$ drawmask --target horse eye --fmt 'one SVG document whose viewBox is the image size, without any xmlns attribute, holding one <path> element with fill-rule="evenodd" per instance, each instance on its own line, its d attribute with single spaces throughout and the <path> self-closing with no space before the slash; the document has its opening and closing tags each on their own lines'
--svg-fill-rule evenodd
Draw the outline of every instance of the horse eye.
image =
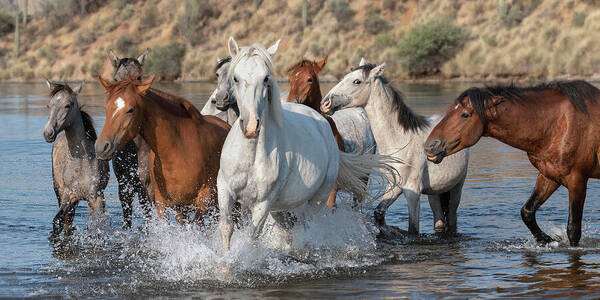
<svg viewBox="0 0 600 300">
<path fill-rule="evenodd" d="M 219 76 L 219 74 L 217 73 L 215 73 L 217 79 Z"/>
<path fill-rule="evenodd" d="M 307 82 L 310 83 L 314 82 L 313 81 L 313 79 L 312 78 L 308 78 Z"/>
<path fill-rule="evenodd" d="M 357 85 L 360 84 L 361 84 L 361 80 L 357 79 L 356 79 L 352 82 Z"/>
<path fill-rule="evenodd" d="M 234 76 L 234 82 L 237 83 L 238 83 L 238 81 L 237 77 Z"/>
<path fill-rule="evenodd" d="M 64 108 L 69 109 L 70 108 L 70 104 L 68 104 L 64 106 L 66 107 Z"/>
<path fill-rule="evenodd" d="M 265 77 L 263 82 L 266 83 L 268 82 L 269 78 L 267 75 L 266 77 Z"/>
<path fill-rule="evenodd" d="M 130 109 L 125 113 L 130 114 L 134 112 L 134 108 L 130 108 Z"/>
<path fill-rule="evenodd" d="M 140 77 L 139 75 L 137 78 L 138 81 L 141 81 L 142 79 L 141 75 Z"/>
<path fill-rule="evenodd" d="M 461 115 L 462 118 L 466 118 L 465 119 L 470 117 L 470 114 L 469 114 L 465 112 L 464 111 Z"/>
</svg>

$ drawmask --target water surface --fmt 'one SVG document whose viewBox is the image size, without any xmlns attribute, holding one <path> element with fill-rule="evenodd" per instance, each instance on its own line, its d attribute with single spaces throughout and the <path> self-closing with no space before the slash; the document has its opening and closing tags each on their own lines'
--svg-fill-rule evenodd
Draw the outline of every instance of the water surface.
<svg viewBox="0 0 600 300">
<path fill-rule="evenodd" d="M 137 215 L 135 231 L 121 230 L 122 221 L 114 174 L 106 191 L 108 216 L 102 224 L 87 224 L 87 203 L 79 203 L 75 220 L 78 229 L 72 237 L 53 245 L 46 239 L 58 204 L 52 189 L 50 147 L 41 137 L 46 118 L 47 87 L 42 84 L 0 84 L 0 297 L 29 296 L 105 296 L 186 296 L 244 298 L 309 298 L 342 297 L 371 298 L 407 296 L 509 297 L 526 296 L 540 297 L 597 296 L 600 291 L 600 257 L 599 186 L 596 180 L 589 181 L 581 246 L 576 248 L 567 246 L 565 229 L 568 215 L 568 200 L 566 189 L 560 188 L 537 213 L 539 224 L 545 231 L 561 239 L 561 243 L 545 246 L 535 244 L 520 217 L 520 208 L 533 188 L 537 173 L 523 153 L 493 140 L 484 138 L 472 150 L 469 172 L 459 210 L 459 236 L 448 238 L 433 235 L 432 215 L 425 196 L 421 198 L 421 237 L 385 241 L 376 238 L 377 230 L 372 226 L 368 207 L 363 215 L 343 206 L 332 216 L 322 212 L 309 226 L 297 226 L 293 231 L 293 245 L 286 245 L 280 234 L 270 228 L 256 244 L 249 243 L 245 230 L 235 232 L 231 254 L 225 257 L 219 253 L 220 238 L 211 224 L 204 230 L 156 221 L 145 223 Z M 422 114 L 441 113 L 468 84 L 426 85 L 399 84 L 410 107 Z M 200 83 L 162 84 L 157 86 L 187 98 L 200 108 L 212 90 L 212 84 Z M 103 103 L 106 96 L 99 85 L 88 84 L 79 99 L 93 115 L 99 133 L 104 119 Z M 408 220 L 406 202 L 402 196 L 388 211 L 388 223 L 406 229 Z M 224 266 L 230 267 L 229 276 L 224 271 Z"/>
</svg>

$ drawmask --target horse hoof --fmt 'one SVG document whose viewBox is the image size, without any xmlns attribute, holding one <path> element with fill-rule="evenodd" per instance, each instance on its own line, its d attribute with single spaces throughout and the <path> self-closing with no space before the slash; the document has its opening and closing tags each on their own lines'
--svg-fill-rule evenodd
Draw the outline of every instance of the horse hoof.
<svg viewBox="0 0 600 300">
<path fill-rule="evenodd" d="M 549 236 L 545 234 L 544 235 L 536 237 L 537 242 L 543 245 L 545 245 L 554 242 L 555 240 Z"/>
<path fill-rule="evenodd" d="M 377 226 L 379 227 L 379 231 L 378 238 L 393 240 L 394 239 L 404 238 L 411 234 L 407 231 L 403 230 L 394 226 L 390 226 L 384 225 L 382 226 Z"/>
<path fill-rule="evenodd" d="M 441 220 L 437 220 L 434 225 L 434 229 L 436 233 L 444 233 L 445 231 L 445 223 Z"/>
</svg>

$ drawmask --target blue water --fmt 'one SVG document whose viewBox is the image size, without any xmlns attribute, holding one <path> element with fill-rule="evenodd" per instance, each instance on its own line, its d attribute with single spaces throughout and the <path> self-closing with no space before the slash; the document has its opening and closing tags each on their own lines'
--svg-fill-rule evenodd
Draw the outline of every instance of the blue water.
<svg viewBox="0 0 600 300">
<path fill-rule="evenodd" d="M 369 208 L 362 214 L 343 206 L 332 216 L 324 214 L 311 226 L 293 229 L 294 243 L 291 248 L 279 245 L 277 233 L 268 231 L 256 244 L 248 243 L 243 229 L 234 233 L 232 253 L 227 257 L 220 256 L 218 235 L 210 225 L 206 230 L 157 221 L 145 223 L 136 215 L 135 230 L 121 230 L 121 211 L 113 174 L 106 192 L 108 216 L 101 224 L 87 224 L 87 203 L 80 203 L 75 218 L 77 229 L 72 237 L 54 245 L 47 240 L 57 203 L 52 186 L 50 153 L 52 147 L 42 139 L 42 129 L 46 121 L 46 86 L 41 84 L 0 84 L 0 240 L 0 297 L 31 296 L 115 297 L 136 296 L 186 296 L 240 298 L 302 298 L 353 297 L 358 298 L 442 296 L 473 297 L 507 297 L 530 296 L 542 297 L 597 296 L 600 291 L 600 209 L 598 180 L 590 180 L 585 207 L 583 236 L 580 248 L 567 247 L 565 228 L 568 215 L 568 200 L 566 189 L 560 188 L 537 213 L 541 228 L 559 239 L 559 243 L 541 247 L 534 242 L 520 217 L 520 208 L 531 192 L 537 174 L 522 152 L 490 139 L 483 139 L 473 148 L 468 176 L 459 210 L 459 237 L 446 238 L 433 235 L 432 216 L 426 197 L 421 198 L 421 237 L 384 241 L 376 238 L 377 230 L 371 225 Z M 408 104 L 418 113 L 428 114 L 442 111 L 469 84 L 427 85 L 404 85 L 398 85 L 406 96 Z M 161 87 L 188 98 L 199 108 L 210 93 L 212 85 L 202 83 L 163 84 Z M 88 84 L 79 100 L 93 113 L 98 133 L 103 123 L 103 92 L 97 85 Z M 388 223 L 406 229 L 408 219 L 405 199 L 401 197 L 388 211 Z M 224 275 L 220 267 L 225 264 L 233 265 L 235 270 L 228 276 Z"/>
</svg>

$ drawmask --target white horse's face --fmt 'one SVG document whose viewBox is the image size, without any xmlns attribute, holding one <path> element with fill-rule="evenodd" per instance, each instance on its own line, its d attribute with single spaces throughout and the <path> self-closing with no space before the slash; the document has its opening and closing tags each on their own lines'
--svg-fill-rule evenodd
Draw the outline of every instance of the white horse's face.
<svg viewBox="0 0 600 300">
<path fill-rule="evenodd" d="M 222 111 L 228 110 L 230 106 L 236 102 L 234 97 L 232 97 L 232 81 L 228 77 L 228 73 L 230 65 L 231 58 L 229 57 L 224 59 L 217 58 L 217 62 L 218 68 L 215 72 L 217 79 L 217 87 L 213 93 L 213 97 L 209 100 L 215 104 L 216 108 Z"/>
<path fill-rule="evenodd" d="M 233 96 L 237 101 L 240 114 L 239 119 L 240 127 L 244 136 L 249 139 L 254 139 L 258 137 L 260 131 L 261 125 L 260 121 L 266 106 L 271 97 L 270 93 L 271 87 L 271 71 L 265 60 L 256 49 L 246 47 L 242 48 L 238 47 L 234 40 L 230 37 L 229 44 L 230 55 L 235 58 L 241 51 L 249 52 L 241 58 L 237 64 L 232 63 L 232 70 L 230 70 L 229 79 L 231 81 L 233 92 Z M 275 45 L 271 46 L 267 51 L 269 59 L 273 57 L 277 50 L 279 41 Z"/>
<path fill-rule="evenodd" d="M 370 97 L 371 87 L 377 76 L 380 76 L 383 72 L 385 63 L 378 66 L 372 64 L 368 64 L 363 57 L 358 68 L 353 68 L 351 72 L 344 76 L 342 80 L 328 92 L 321 102 L 321 109 L 324 113 L 331 114 L 340 109 L 350 107 L 364 107 L 368 102 Z"/>
</svg>

